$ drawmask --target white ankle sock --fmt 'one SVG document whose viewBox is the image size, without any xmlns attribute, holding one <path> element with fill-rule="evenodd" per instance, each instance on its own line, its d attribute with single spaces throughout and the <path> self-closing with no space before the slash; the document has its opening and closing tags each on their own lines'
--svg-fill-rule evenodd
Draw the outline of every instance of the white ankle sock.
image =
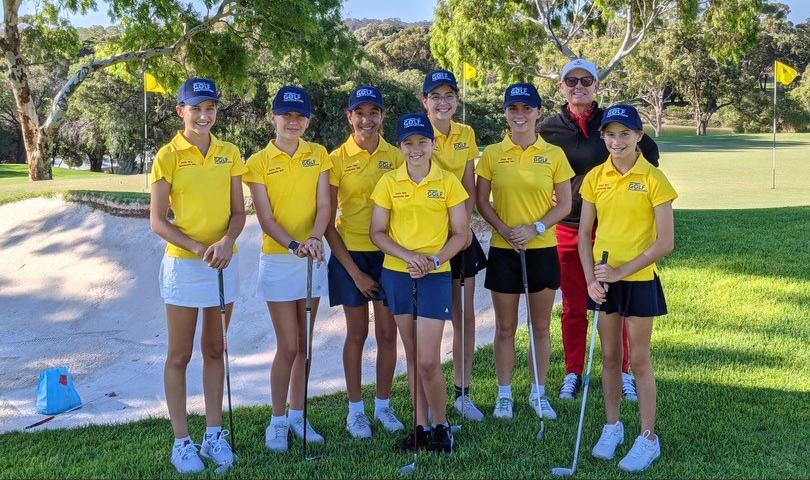
<svg viewBox="0 0 810 480">
<path fill-rule="evenodd" d="M 191 443 L 191 439 L 190 436 L 186 436 L 188 437 L 180 438 L 175 438 L 174 443 L 175 447 L 184 445 L 187 441 Z"/>
<path fill-rule="evenodd" d="M 207 426 L 206 428 L 205 437 L 208 438 L 214 436 L 215 436 L 220 433 L 222 429 L 221 426 L 214 426 L 216 427 Z"/>
<path fill-rule="evenodd" d="M 353 402 L 349 401 L 348 404 L 349 414 L 363 413 L 365 412 L 364 408 L 364 404 L 362 400 L 358 402 Z"/>
<path fill-rule="evenodd" d="M 498 386 L 498 397 L 503 396 L 511 398 L 512 396 L 511 384 L 503 386 L 501 385 Z"/>
<path fill-rule="evenodd" d="M 382 399 L 375 397 L 374 401 L 375 405 L 375 411 L 380 410 L 384 408 L 390 407 L 390 398 L 384 399 Z"/>
<path fill-rule="evenodd" d="M 270 424 L 273 425 L 281 423 L 287 423 L 287 417 L 286 415 L 282 415 L 280 416 L 271 416 L 271 419 Z"/>
<path fill-rule="evenodd" d="M 297 410 L 289 409 L 288 415 L 289 421 L 290 423 L 294 423 L 298 418 L 303 417 L 303 410 Z"/>
<path fill-rule="evenodd" d="M 532 384 L 531 389 L 531 395 L 536 395 L 541 396 L 545 394 L 545 385 L 542 385 Z"/>
</svg>

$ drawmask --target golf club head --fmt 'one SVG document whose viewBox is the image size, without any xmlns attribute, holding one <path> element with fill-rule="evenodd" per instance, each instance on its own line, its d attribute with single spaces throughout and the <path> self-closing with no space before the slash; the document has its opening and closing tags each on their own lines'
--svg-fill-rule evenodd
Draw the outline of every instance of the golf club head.
<svg viewBox="0 0 810 480">
<path fill-rule="evenodd" d="M 323 455 L 322 455 L 318 454 L 320 455 L 315 455 L 309 456 L 305 458 L 305 461 L 312 461 L 319 460 L 323 458 Z"/>
<path fill-rule="evenodd" d="M 573 471 L 571 468 L 557 467 L 552 469 L 551 473 L 555 476 L 569 476 L 573 475 Z"/>
<path fill-rule="evenodd" d="M 401 475 L 407 475 L 415 471 L 416 467 L 416 463 L 414 462 L 412 463 L 404 466 L 399 469 L 398 473 Z"/>
<path fill-rule="evenodd" d="M 544 432 L 541 428 L 541 430 L 539 430 L 536 436 L 536 439 L 541 441 L 544 440 Z"/>
<path fill-rule="evenodd" d="M 457 432 L 462 430 L 462 425 L 451 425 L 450 429 L 452 433 L 457 433 Z"/>
<path fill-rule="evenodd" d="M 220 474 L 224 473 L 228 471 L 233 467 L 233 463 L 228 463 L 221 465 L 215 469 L 214 473 L 216 474 Z"/>
</svg>

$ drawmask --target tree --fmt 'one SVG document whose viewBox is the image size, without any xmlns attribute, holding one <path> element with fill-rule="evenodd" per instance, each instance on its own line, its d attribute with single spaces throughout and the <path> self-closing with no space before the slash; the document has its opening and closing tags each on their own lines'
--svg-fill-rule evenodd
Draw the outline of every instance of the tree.
<svg viewBox="0 0 810 480">
<path fill-rule="evenodd" d="M 96 71 L 116 67 L 118 72 L 137 73 L 137 68 L 124 69 L 119 67 L 157 57 L 153 69 L 161 74 L 161 80 L 173 87 L 191 72 L 213 78 L 230 87 L 239 89 L 245 82 L 247 67 L 262 55 L 266 61 L 283 61 L 296 70 L 302 78 L 323 76 L 327 64 L 345 69 L 354 50 L 354 40 L 350 38 L 340 20 L 340 0 L 289 0 L 283 3 L 255 0 L 202 0 L 207 11 L 204 15 L 182 0 L 109 0 L 109 15 L 114 22 L 120 23 L 120 34 L 115 40 L 96 47 L 92 58 L 74 71 L 53 99 L 50 112 L 42 123 L 33 103 L 29 73 L 37 58 L 58 55 L 72 59 L 81 48 L 75 30 L 63 16 L 96 8 L 93 0 L 43 0 L 39 5 L 39 12 L 30 23 L 21 22 L 18 12 L 23 0 L 3 0 L 4 12 L 3 35 L 0 39 L 0 48 L 8 68 L 7 75 L 14 93 L 29 164 L 29 175 L 32 180 L 51 179 L 49 161 L 52 152 L 54 139 L 69 107 L 69 100 L 86 79 Z"/>
<path fill-rule="evenodd" d="M 557 78 L 561 61 L 589 55 L 593 45 L 583 45 L 576 42 L 588 36 L 602 37 L 610 26 L 622 30 L 614 51 L 599 73 L 602 80 L 643 42 L 648 33 L 660 27 L 659 17 L 666 14 L 682 28 L 691 29 L 700 17 L 711 25 L 719 39 L 712 47 L 715 54 L 736 58 L 738 45 L 750 42 L 751 31 L 750 26 L 760 8 L 761 0 L 712 0 L 705 2 L 694 0 L 641 0 L 630 2 L 615 0 L 439 0 L 432 29 L 431 50 L 442 65 L 455 68 L 466 61 L 496 72 L 504 79 L 533 78 Z"/>
<path fill-rule="evenodd" d="M 438 64 L 431 54 L 429 29 L 425 27 L 404 27 L 388 35 L 373 38 L 364 47 L 365 51 L 375 58 L 379 60 L 382 65 L 402 71 L 413 69 L 426 73 L 431 70 L 437 68 Z"/>
</svg>

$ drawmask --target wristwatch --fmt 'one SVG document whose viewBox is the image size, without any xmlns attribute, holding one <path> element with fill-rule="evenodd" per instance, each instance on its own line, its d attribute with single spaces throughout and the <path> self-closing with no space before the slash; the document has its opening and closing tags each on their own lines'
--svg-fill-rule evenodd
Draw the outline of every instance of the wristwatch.
<svg viewBox="0 0 810 480">
<path fill-rule="evenodd" d="M 542 235 L 546 230 L 546 229 L 545 225 L 541 222 L 539 221 L 534 223 L 535 228 L 538 235 Z"/>
<path fill-rule="evenodd" d="M 435 254 L 432 258 L 434 263 L 434 269 L 439 269 L 439 268 L 441 264 L 438 256 L 436 255 Z"/>
<path fill-rule="evenodd" d="M 288 245 L 288 249 L 291 254 L 295 254 L 296 253 L 296 249 L 300 246 L 300 243 L 294 240 Z"/>
</svg>

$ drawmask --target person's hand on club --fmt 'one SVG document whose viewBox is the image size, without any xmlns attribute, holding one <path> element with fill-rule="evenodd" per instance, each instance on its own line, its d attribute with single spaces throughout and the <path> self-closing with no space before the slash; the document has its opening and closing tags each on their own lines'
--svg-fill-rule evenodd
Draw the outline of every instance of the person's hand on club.
<svg viewBox="0 0 810 480">
<path fill-rule="evenodd" d="M 300 245 L 297 253 L 299 257 L 310 257 L 316 262 L 318 268 L 324 262 L 324 258 L 323 254 L 324 250 L 323 242 L 318 238 L 314 237 L 310 237 Z"/>
<path fill-rule="evenodd" d="M 606 295 L 609 285 L 605 284 L 604 287 L 598 280 L 594 279 L 594 280 L 588 283 L 588 294 L 593 301 L 598 304 L 603 304 L 606 299 Z"/>
<path fill-rule="evenodd" d="M 597 281 L 605 283 L 614 283 L 621 280 L 621 276 L 616 269 L 605 263 L 600 263 L 595 265 L 594 270 L 594 274 Z"/>
<path fill-rule="evenodd" d="M 219 241 L 207 247 L 201 258 L 211 267 L 217 269 L 225 269 L 229 264 L 233 254 L 233 240 L 225 237 Z"/>
<path fill-rule="evenodd" d="M 505 226 L 502 228 L 497 230 L 501 236 L 509 245 L 515 252 L 519 252 L 521 246 L 515 243 L 510 240 L 511 233 L 511 229 Z"/>
<path fill-rule="evenodd" d="M 508 241 L 520 247 L 524 246 L 532 239 L 537 235 L 537 229 L 532 225 L 519 225 L 510 231 Z"/>
<path fill-rule="evenodd" d="M 433 259 L 428 256 L 411 252 L 405 259 L 411 278 L 420 278 L 428 274 L 434 267 Z"/>
<path fill-rule="evenodd" d="M 353 276 L 352 278 L 358 290 L 367 298 L 373 298 L 377 297 L 380 288 L 379 283 L 374 280 L 371 276 L 361 271 L 359 271 L 356 276 Z"/>
</svg>

